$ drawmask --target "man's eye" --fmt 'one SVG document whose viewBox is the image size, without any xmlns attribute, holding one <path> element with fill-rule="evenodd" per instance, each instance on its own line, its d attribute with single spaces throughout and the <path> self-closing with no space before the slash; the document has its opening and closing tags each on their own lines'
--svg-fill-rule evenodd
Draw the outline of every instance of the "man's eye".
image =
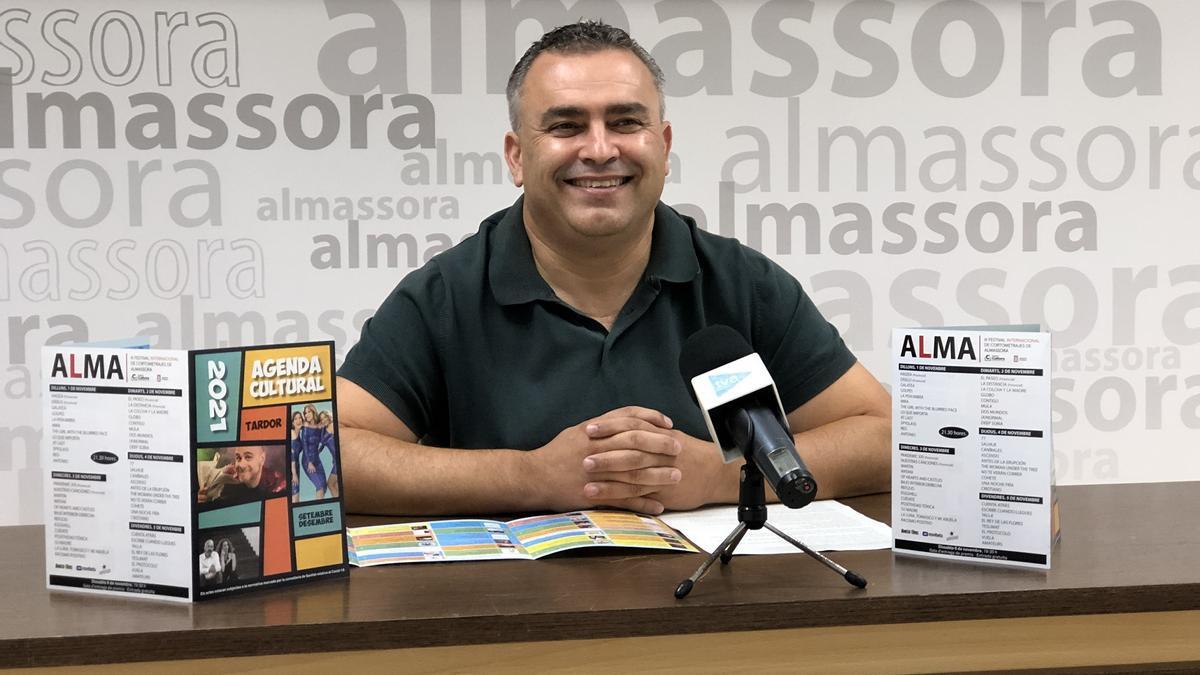
<svg viewBox="0 0 1200 675">
<path fill-rule="evenodd" d="M 612 123 L 612 126 L 617 129 L 624 130 L 630 130 L 642 127 L 643 125 L 642 121 L 634 118 L 621 118 Z"/>
<path fill-rule="evenodd" d="M 581 128 L 579 124 L 572 122 L 560 122 L 550 126 L 549 131 L 554 134 L 559 135 L 568 135 L 577 132 Z"/>
</svg>

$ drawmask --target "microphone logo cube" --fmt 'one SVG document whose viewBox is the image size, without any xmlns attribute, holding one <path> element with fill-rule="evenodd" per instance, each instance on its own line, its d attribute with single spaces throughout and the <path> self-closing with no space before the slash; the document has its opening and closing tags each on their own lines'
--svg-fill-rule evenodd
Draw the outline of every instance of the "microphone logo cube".
<svg viewBox="0 0 1200 675">
<path fill-rule="evenodd" d="M 709 375 L 710 384 L 712 385 L 714 393 L 719 397 L 724 395 L 735 387 L 739 383 L 750 375 L 750 371 L 745 371 L 734 373 L 725 373 Z"/>
</svg>

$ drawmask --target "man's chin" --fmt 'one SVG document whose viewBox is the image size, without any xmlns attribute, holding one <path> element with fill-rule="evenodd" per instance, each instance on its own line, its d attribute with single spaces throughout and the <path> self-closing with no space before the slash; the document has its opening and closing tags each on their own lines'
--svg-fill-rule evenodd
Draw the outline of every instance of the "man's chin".
<svg viewBox="0 0 1200 675">
<path fill-rule="evenodd" d="M 581 213 L 568 215 L 568 221 L 572 230 L 584 236 L 600 238 L 609 237 L 627 232 L 631 229 L 632 223 L 629 213 L 623 209 L 589 209 Z"/>
<path fill-rule="evenodd" d="M 606 239 L 620 234 L 628 230 L 627 225 L 616 223 L 592 223 L 578 224 L 573 224 L 572 229 L 579 234 L 590 239 Z"/>
</svg>

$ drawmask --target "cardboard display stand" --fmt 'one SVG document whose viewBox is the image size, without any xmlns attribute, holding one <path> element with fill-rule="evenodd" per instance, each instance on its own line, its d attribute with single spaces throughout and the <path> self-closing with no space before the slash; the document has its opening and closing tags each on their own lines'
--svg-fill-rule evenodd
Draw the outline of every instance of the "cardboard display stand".
<svg viewBox="0 0 1200 675">
<path fill-rule="evenodd" d="M 47 588 L 187 601 L 302 580 L 347 575 L 334 380 L 333 342 L 214 350 L 154 350 L 130 345 L 46 346 L 43 350 L 43 415 L 48 434 L 45 499 Z"/>
<path fill-rule="evenodd" d="M 1031 326 L 951 329 L 895 329 L 892 336 L 893 374 L 892 494 L 893 546 L 895 552 L 955 560 L 969 560 L 1049 569 L 1052 549 L 1058 533 L 1057 505 L 1054 496 L 1054 463 L 1051 412 L 1050 335 Z"/>
</svg>

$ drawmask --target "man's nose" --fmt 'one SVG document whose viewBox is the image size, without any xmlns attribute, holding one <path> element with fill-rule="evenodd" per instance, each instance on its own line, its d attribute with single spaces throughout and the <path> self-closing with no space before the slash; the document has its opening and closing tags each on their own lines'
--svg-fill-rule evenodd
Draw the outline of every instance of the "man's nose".
<svg viewBox="0 0 1200 675">
<path fill-rule="evenodd" d="M 613 133 L 602 120 L 591 124 L 583 139 L 584 146 L 581 151 L 580 155 L 583 160 L 599 164 L 605 164 L 617 158 L 619 154 L 618 147 L 612 136 Z"/>
</svg>

